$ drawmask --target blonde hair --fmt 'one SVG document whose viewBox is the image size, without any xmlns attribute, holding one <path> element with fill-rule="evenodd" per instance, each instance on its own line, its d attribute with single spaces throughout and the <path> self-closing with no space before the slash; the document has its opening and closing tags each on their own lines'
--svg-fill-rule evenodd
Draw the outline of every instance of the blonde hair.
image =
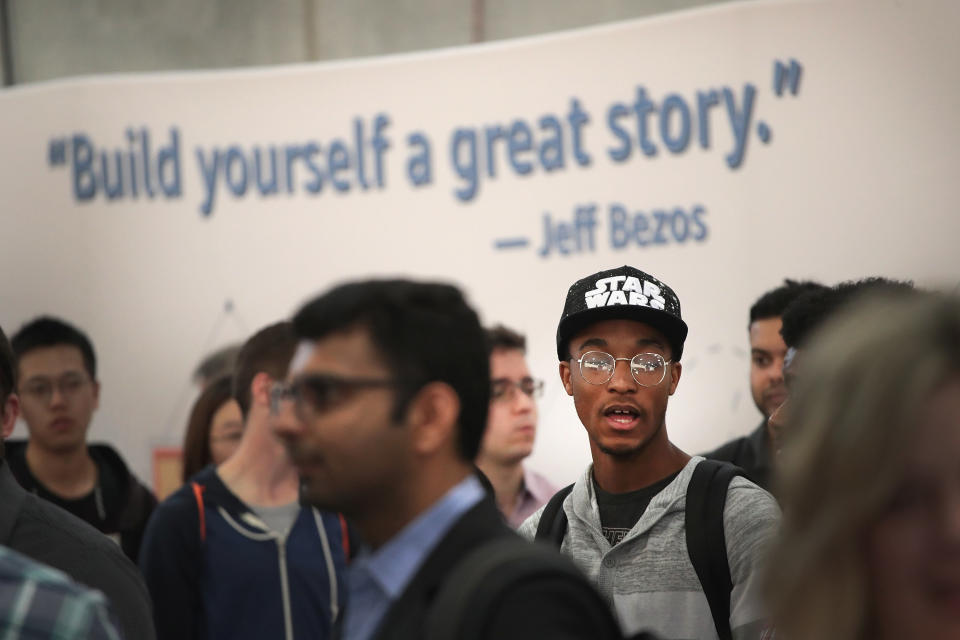
<svg viewBox="0 0 960 640">
<path fill-rule="evenodd" d="M 870 636 L 872 618 L 867 565 L 862 546 L 870 529 L 889 504 L 905 470 L 905 457 L 919 413 L 939 386 L 960 372 L 960 300 L 945 295 L 914 292 L 863 299 L 826 325 L 799 356 L 797 389 L 791 393 L 787 422 L 786 445 L 780 460 L 780 495 L 784 509 L 782 532 L 769 565 L 771 604 L 777 631 L 790 640 L 861 640 Z"/>
</svg>

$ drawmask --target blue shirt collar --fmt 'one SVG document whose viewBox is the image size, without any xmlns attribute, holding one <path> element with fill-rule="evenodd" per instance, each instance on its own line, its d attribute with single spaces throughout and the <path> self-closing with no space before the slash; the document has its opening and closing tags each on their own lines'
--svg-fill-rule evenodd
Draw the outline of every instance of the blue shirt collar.
<svg viewBox="0 0 960 640">
<path fill-rule="evenodd" d="M 412 521 L 378 550 L 372 553 L 362 552 L 355 562 L 354 570 L 363 568 L 379 585 L 391 600 L 396 599 L 407 585 L 418 568 L 440 540 L 463 514 L 483 499 L 484 491 L 476 476 L 471 474 L 450 490 L 427 510 Z"/>
</svg>

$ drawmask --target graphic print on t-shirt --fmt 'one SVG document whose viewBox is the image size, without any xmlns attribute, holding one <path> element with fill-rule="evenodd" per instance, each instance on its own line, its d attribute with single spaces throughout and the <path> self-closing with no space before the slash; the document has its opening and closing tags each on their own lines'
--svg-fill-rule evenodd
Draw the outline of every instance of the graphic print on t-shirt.
<svg viewBox="0 0 960 640">
<path fill-rule="evenodd" d="M 602 533 L 612 546 L 618 545 L 637 523 L 653 498 L 676 478 L 679 472 L 677 472 L 649 486 L 633 491 L 616 494 L 605 491 L 593 480 L 599 510 Z"/>
<path fill-rule="evenodd" d="M 606 527 L 602 527 L 602 532 L 609 542 L 611 546 L 616 546 L 626 535 L 630 530 L 630 528 Z"/>
</svg>

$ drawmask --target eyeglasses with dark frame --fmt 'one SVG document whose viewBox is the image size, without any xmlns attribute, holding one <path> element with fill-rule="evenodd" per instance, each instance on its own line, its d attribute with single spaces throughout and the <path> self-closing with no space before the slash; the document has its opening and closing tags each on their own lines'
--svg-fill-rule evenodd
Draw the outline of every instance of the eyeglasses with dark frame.
<svg viewBox="0 0 960 640">
<path fill-rule="evenodd" d="M 631 358 L 616 358 L 608 353 L 600 351 L 591 351 L 584 354 L 577 360 L 581 377 L 590 384 L 597 385 L 606 384 L 613 376 L 617 362 L 626 361 L 630 363 L 630 369 L 632 377 L 641 387 L 656 387 L 665 379 L 666 365 L 671 364 L 671 360 L 665 360 L 662 355 L 650 352 L 639 353 Z"/>
<path fill-rule="evenodd" d="M 515 381 L 504 378 L 495 379 L 491 381 L 491 400 L 509 400 L 514 397 L 514 393 L 518 390 L 531 398 L 538 397 L 542 394 L 544 382 L 530 377 L 526 377 L 519 381 Z"/>
<path fill-rule="evenodd" d="M 58 391 L 62 398 L 72 398 L 92 380 L 86 375 L 74 372 L 69 372 L 54 380 L 46 377 L 32 378 L 20 388 L 19 393 L 23 396 L 31 397 L 43 405 L 47 405 L 52 401 L 54 389 Z"/>
<path fill-rule="evenodd" d="M 298 416 L 305 417 L 329 410 L 345 399 L 355 391 L 360 389 L 396 386 L 398 382 L 392 379 L 352 378 L 338 376 L 330 374 L 310 374 L 297 377 L 289 384 L 280 382 L 274 383 L 270 390 L 270 410 L 273 415 L 279 415 L 283 401 L 292 401 Z"/>
</svg>

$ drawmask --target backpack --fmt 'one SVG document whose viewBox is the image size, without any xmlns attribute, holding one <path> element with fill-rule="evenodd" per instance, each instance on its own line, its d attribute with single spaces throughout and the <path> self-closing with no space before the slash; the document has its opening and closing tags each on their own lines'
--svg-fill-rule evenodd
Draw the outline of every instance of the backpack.
<svg viewBox="0 0 960 640">
<path fill-rule="evenodd" d="M 427 614 L 424 640 L 481 640 L 485 622 L 503 599 L 513 597 L 509 587 L 531 580 L 549 580 L 553 588 L 561 585 L 579 602 L 587 605 L 590 624 L 596 631 L 595 638 L 602 640 L 622 638 L 619 625 L 608 605 L 573 564 L 555 550 L 542 545 L 534 545 L 514 535 L 493 540 L 479 546 L 458 562 L 444 581 Z"/>
<path fill-rule="evenodd" d="M 733 586 L 726 551 L 723 513 L 729 484 L 735 476 L 745 476 L 744 470 L 728 463 L 711 460 L 703 460 L 695 467 L 686 493 L 685 530 L 687 549 L 692 563 L 710 607 L 712 617 L 720 640 L 732 640 L 732 633 L 729 625 L 730 595 Z M 535 539 L 553 542 L 559 549 L 567 529 L 567 517 L 562 508 L 562 503 L 574 486 L 569 485 L 555 494 L 545 506 L 538 524 Z"/>
</svg>

